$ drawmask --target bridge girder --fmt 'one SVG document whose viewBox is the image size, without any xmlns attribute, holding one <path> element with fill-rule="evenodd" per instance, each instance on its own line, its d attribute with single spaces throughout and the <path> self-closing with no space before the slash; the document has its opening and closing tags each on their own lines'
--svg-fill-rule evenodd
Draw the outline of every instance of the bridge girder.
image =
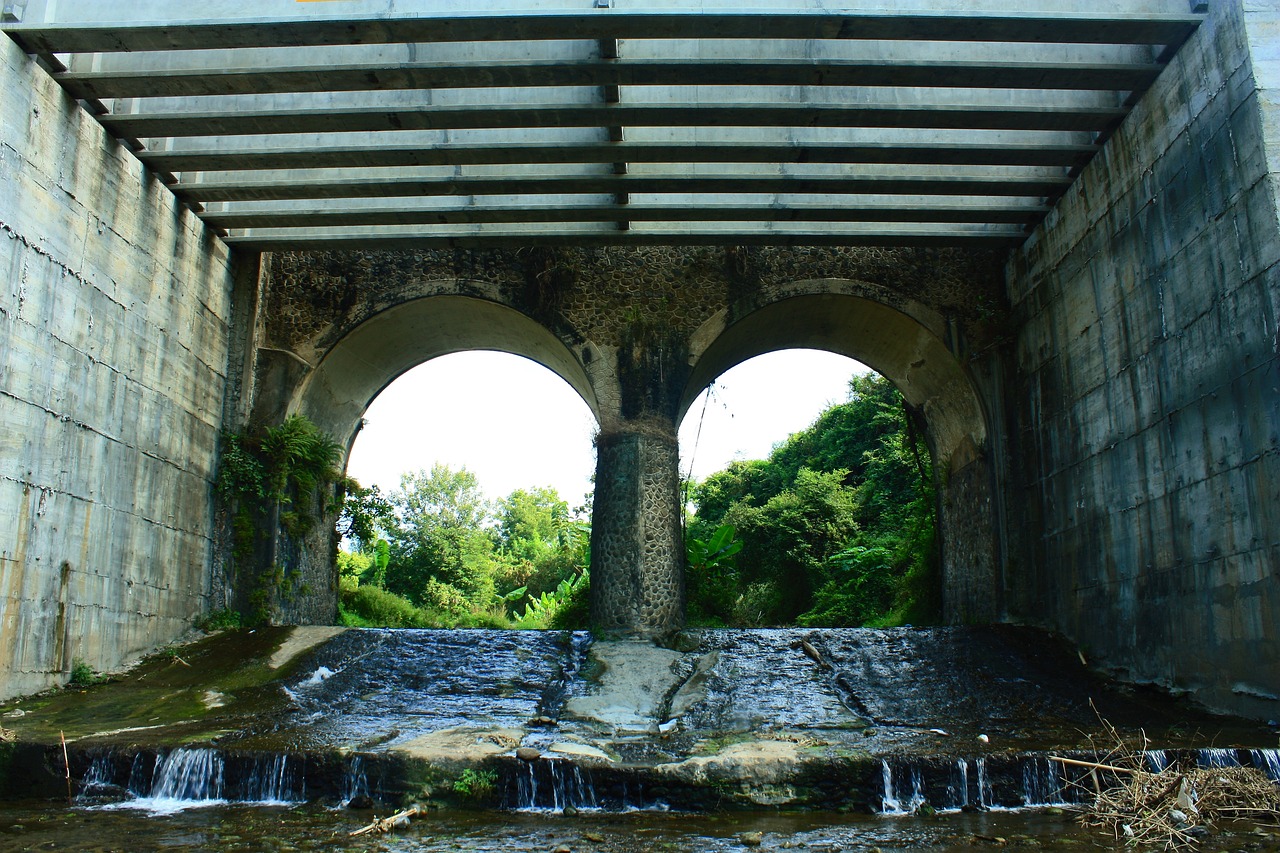
<svg viewBox="0 0 1280 853">
<path fill-rule="evenodd" d="M 58 79 L 232 245 L 261 250 L 320 247 L 493 246 L 528 244 L 845 244 L 1013 246 L 1038 223 L 1204 16 L 1184 0 L 1122 0 L 1100 13 L 1095 4 L 1065 0 L 1025 12 L 994 2 L 853 3 L 831 12 L 821 0 L 786 0 L 760 5 L 717 0 L 692 5 L 661 0 L 517 0 L 496 11 L 470 0 L 365 3 L 358 14 L 336 13 L 325 3 L 251 4 L 236 0 L 207 1 L 196 20 L 168 20 L 165 3 L 88 0 L 6 2 L 5 31 Z"/>
</svg>

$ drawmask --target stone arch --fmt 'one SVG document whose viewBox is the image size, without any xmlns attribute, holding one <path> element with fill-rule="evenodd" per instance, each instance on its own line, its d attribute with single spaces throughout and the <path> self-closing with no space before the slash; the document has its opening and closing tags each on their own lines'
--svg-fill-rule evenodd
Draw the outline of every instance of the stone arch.
<svg viewBox="0 0 1280 853">
<path fill-rule="evenodd" d="M 681 419 L 699 392 L 717 376 L 737 364 L 761 354 L 788 348 L 809 348 L 830 351 L 856 359 L 885 376 L 896 385 L 910 405 L 922 413 L 928 425 L 930 442 L 939 463 L 965 465 L 986 442 L 986 418 L 978 395 L 962 367 L 941 338 L 942 321 L 934 312 L 917 305 L 911 314 L 864 296 L 832 293 L 828 283 L 817 282 L 826 291 L 791 296 L 763 305 L 733 320 L 724 310 L 703 325 L 693 337 L 691 373 L 681 399 L 678 415 Z"/>
<path fill-rule="evenodd" d="M 812 288 L 795 287 L 776 301 L 757 305 L 735 317 L 731 307 L 707 321 L 692 338 L 690 376 L 681 398 L 678 419 L 682 418 L 700 391 L 718 375 L 752 357 L 787 348 L 814 348 L 842 354 L 860 361 L 888 378 L 923 417 L 938 476 L 939 531 L 945 612 L 949 622 L 988 620 L 998 617 L 1001 599 L 997 553 L 998 534 L 993 510 L 994 474 L 987 448 L 987 419 L 981 398 L 962 365 L 945 343 L 943 318 L 923 306 L 894 307 L 866 296 L 854 295 L 839 282 L 814 282 Z"/>
<path fill-rule="evenodd" d="M 350 448 L 369 403 L 394 380 L 408 370 L 435 357 L 470 350 L 501 351 L 528 358 L 556 373 L 580 394 L 598 420 L 599 412 L 597 400 L 584 368 L 569 348 L 548 329 L 519 311 L 491 301 L 467 296 L 426 296 L 400 303 L 369 317 L 337 341 L 299 387 L 289 411 L 301 413 Z"/>
</svg>

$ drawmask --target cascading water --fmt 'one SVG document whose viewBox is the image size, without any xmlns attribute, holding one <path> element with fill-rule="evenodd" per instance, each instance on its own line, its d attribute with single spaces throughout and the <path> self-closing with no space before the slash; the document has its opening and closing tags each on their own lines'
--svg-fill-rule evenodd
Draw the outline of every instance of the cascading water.
<svg viewBox="0 0 1280 853">
<path fill-rule="evenodd" d="M 360 755 L 351 755 L 348 760 L 343 779 L 343 785 L 340 797 L 341 801 L 345 806 L 354 803 L 373 802 L 364 763 L 364 757 Z"/>
<path fill-rule="evenodd" d="M 522 761 L 516 775 L 516 796 L 514 806 L 517 811 L 562 813 L 567 809 L 583 811 L 600 809 L 598 798 L 589 772 L 585 773 L 575 762 L 565 759 L 542 758 L 534 761 Z"/>
<path fill-rule="evenodd" d="M 950 806 L 963 808 L 969 805 L 968 776 L 968 764 L 965 759 L 961 758 L 956 760 L 956 764 L 959 780 L 958 791 L 952 792 L 951 801 Z"/>
<path fill-rule="evenodd" d="M 1249 752 L 1254 766 L 1266 774 L 1272 781 L 1280 783 L 1280 749 L 1254 749 Z"/>
<path fill-rule="evenodd" d="M 157 754 L 153 768 L 150 789 L 144 794 L 130 787 L 130 791 L 136 798 L 116 803 L 117 807 L 136 808 L 158 813 L 169 813 L 187 808 L 224 803 L 223 792 L 225 763 L 221 754 L 211 749 L 178 749 L 166 755 Z"/>
<path fill-rule="evenodd" d="M 1046 757 L 1032 756 L 1022 762 L 1023 805 L 1028 807 L 1047 806 L 1060 806 L 1068 804 L 1066 788 L 1061 771 L 1062 764 Z"/>
<path fill-rule="evenodd" d="M 919 766 L 911 765 L 905 768 L 911 790 L 906 802 L 904 804 L 897 794 L 894 779 L 894 771 L 888 761 L 882 759 L 881 763 L 884 792 L 882 800 L 882 813 L 898 815 L 913 814 L 926 800 L 923 791 L 923 775 Z"/>
<path fill-rule="evenodd" d="M 235 800 L 269 805 L 284 804 L 306 799 L 305 776 L 286 753 L 256 760 L 243 780 Z"/>
<path fill-rule="evenodd" d="M 1236 749 L 1212 748 L 1198 750 L 1198 764 L 1205 768 L 1219 768 L 1240 766 L 1239 754 Z"/>
<path fill-rule="evenodd" d="M 1165 750 L 1148 750 L 1143 753 L 1146 762 L 1152 772 L 1157 773 L 1163 772 L 1169 765 L 1169 759 Z"/>
<path fill-rule="evenodd" d="M 180 748 L 167 753 L 158 753 L 150 760 L 142 753 L 136 754 L 130 764 L 127 779 L 123 784 L 117 781 L 121 765 L 113 754 L 105 753 L 94 758 L 80 783 L 80 801 L 88 804 L 108 798 L 125 797 L 105 804 L 103 808 L 133 808 L 159 813 L 170 813 L 184 809 L 234 802 L 281 806 L 305 800 L 305 774 L 302 760 L 286 754 L 240 757 L 229 756 L 210 748 Z"/>
<path fill-rule="evenodd" d="M 977 794 L 978 800 L 977 804 L 980 809 L 987 809 L 993 805 L 993 793 L 987 775 L 986 760 L 984 757 L 980 757 L 975 760 L 975 764 L 977 777 Z"/>
</svg>

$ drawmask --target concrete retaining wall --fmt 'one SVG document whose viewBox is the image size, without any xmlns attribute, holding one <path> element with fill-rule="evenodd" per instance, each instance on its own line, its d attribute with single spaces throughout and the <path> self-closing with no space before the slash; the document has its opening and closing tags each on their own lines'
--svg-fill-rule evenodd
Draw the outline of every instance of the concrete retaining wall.
<svg viewBox="0 0 1280 853">
<path fill-rule="evenodd" d="M 8 39 L 0 38 L 0 433 L 0 698 L 63 682 L 76 659 L 98 669 L 110 668 L 185 631 L 210 602 L 213 515 L 211 486 L 225 389 L 231 273 L 228 251 L 204 226 Z"/>
<path fill-rule="evenodd" d="M 1280 718 L 1280 339 L 1277 335 L 1280 284 L 1280 230 L 1277 219 L 1280 123 L 1276 103 L 1278 15 L 1223 0 L 1124 124 L 1009 266 L 1010 296 L 1022 326 L 1017 343 L 1017 423 L 1012 457 L 1024 480 L 1024 494 L 1013 498 L 1022 535 L 1009 568 L 1011 616 L 1064 630 L 1093 659 L 1131 679 L 1190 689 L 1210 704 L 1268 718 Z"/>
</svg>

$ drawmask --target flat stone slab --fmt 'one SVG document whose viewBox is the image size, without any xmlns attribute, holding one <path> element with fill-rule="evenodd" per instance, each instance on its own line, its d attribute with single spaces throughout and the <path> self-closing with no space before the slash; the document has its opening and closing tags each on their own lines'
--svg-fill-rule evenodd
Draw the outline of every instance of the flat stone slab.
<svg viewBox="0 0 1280 853">
<path fill-rule="evenodd" d="M 670 706 L 670 698 L 685 681 L 685 677 L 676 670 L 676 665 L 684 657 L 683 653 L 658 647 L 646 640 L 625 640 L 621 641 L 598 641 L 591 646 L 589 657 L 599 671 L 585 695 L 571 697 L 565 702 L 562 718 L 599 723 L 609 727 L 616 733 L 656 733 L 659 725 L 663 723 Z"/>
</svg>

